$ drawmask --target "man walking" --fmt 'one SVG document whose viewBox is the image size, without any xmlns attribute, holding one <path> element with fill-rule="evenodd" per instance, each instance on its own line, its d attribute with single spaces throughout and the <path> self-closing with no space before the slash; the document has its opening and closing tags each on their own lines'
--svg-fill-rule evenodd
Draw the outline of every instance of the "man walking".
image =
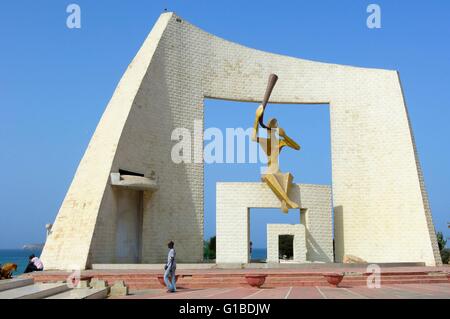
<svg viewBox="0 0 450 319">
<path fill-rule="evenodd" d="M 164 281 L 168 289 L 168 292 L 175 292 L 176 290 L 176 279 L 175 275 L 176 267 L 175 255 L 176 255 L 174 247 L 174 242 L 170 241 L 168 244 L 169 251 L 168 256 L 167 263 L 164 268 L 165 270 L 164 277 Z M 169 276 L 171 280 L 169 282 Z"/>
</svg>

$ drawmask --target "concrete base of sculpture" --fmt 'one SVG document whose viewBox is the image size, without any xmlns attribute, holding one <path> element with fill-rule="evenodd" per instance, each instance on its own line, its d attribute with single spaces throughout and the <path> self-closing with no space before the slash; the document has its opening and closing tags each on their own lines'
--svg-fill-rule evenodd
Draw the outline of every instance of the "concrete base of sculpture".
<svg viewBox="0 0 450 319">
<path fill-rule="evenodd" d="M 251 182 L 239 182 L 235 183 L 216 183 L 216 190 L 216 264 L 227 264 L 236 263 L 245 264 L 249 262 L 249 243 L 250 239 L 249 230 L 249 216 L 251 208 L 280 208 L 280 202 L 265 183 Z M 332 213 L 331 187 L 325 185 L 293 184 L 288 196 L 299 205 L 300 209 L 288 213 L 300 213 L 300 222 L 305 228 L 306 250 L 307 248 L 306 261 L 333 262 Z"/>
<path fill-rule="evenodd" d="M 280 261 L 279 256 L 279 235 L 293 235 L 293 262 L 299 263 L 303 263 L 307 261 L 306 256 L 307 251 L 306 249 L 306 245 L 305 226 L 302 224 L 267 224 L 267 262 L 273 262 L 277 263 Z"/>
</svg>

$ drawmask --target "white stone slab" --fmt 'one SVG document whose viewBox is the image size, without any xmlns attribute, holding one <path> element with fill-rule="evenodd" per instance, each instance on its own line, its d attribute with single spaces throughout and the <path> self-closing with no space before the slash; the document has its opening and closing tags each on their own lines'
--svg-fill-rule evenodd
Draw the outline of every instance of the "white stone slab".
<svg viewBox="0 0 450 319">
<path fill-rule="evenodd" d="M 12 278 L 14 279 L 0 280 L 0 291 L 3 291 L 15 288 L 31 285 L 35 282 L 34 281 L 32 278 Z"/>
<path fill-rule="evenodd" d="M 118 173 L 111 173 L 110 176 L 111 181 L 111 185 L 118 187 L 122 187 L 128 189 L 146 191 L 156 191 L 158 188 L 157 181 L 149 178 L 145 177 L 126 175 L 121 175 Z"/>
<path fill-rule="evenodd" d="M 0 292 L 0 299 L 39 299 L 43 298 L 63 292 L 69 290 L 68 284 L 46 283 L 36 283 L 32 285 L 16 288 Z"/>
<path fill-rule="evenodd" d="M 93 288 L 75 288 L 77 289 L 73 289 L 45 298 L 48 299 L 102 299 L 106 298 L 108 293 L 108 289 L 106 288 L 99 289 Z"/>
<path fill-rule="evenodd" d="M 217 237 L 216 250 L 216 263 L 221 264 L 245 264 L 249 262 L 249 230 L 250 224 L 249 212 L 251 208 L 280 208 L 280 202 L 267 185 L 261 182 L 224 182 L 216 184 L 216 233 Z M 288 214 L 299 214 L 300 221 L 305 227 L 307 256 L 305 260 L 315 262 L 333 262 L 332 202 L 331 193 L 331 187 L 326 185 L 294 184 L 289 193 L 290 198 L 300 206 L 299 211 L 291 210 Z"/>
</svg>

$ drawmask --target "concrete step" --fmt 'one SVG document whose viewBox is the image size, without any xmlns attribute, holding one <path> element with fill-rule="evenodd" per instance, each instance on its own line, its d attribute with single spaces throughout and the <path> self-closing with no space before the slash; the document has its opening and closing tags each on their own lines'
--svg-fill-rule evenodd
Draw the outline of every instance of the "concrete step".
<svg viewBox="0 0 450 319">
<path fill-rule="evenodd" d="M 48 299 L 103 299 L 107 297 L 108 293 L 108 289 L 106 288 L 97 289 L 95 288 L 76 288 L 45 298 Z"/>
<path fill-rule="evenodd" d="M 256 274 L 260 273 L 267 274 L 265 287 L 314 286 L 329 286 L 324 274 L 331 271 L 317 272 L 301 272 L 293 270 L 286 270 L 282 271 L 278 270 L 264 270 L 252 271 L 233 271 L 235 270 L 223 271 L 214 270 L 208 271 L 180 271 L 177 286 L 186 288 L 243 287 L 248 287 L 245 277 L 246 274 Z M 130 289 L 135 290 L 157 288 L 164 288 L 159 282 L 157 276 L 161 276 L 162 273 L 140 271 L 138 272 L 115 272 L 107 271 L 103 272 L 99 271 L 93 272 L 88 272 L 91 277 L 106 281 L 109 285 L 113 285 L 116 280 L 122 280 Z M 446 271 L 438 270 L 423 271 L 420 267 L 419 269 L 392 271 L 393 270 L 382 271 L 381 276 L 381 284 L 436 283 L 446 283 L 449 279 Z M 365 274 L 361 271 L 349 272 L 347 271 L 341 285 L 348 286 L 359 286 L 367 284 L 368 274 Z M 41 272 L 34 277 L 36 281 L 45 281 L 66 280 L 67 274 L 63 272 Z"/>
<path fill-rule="evenodd" d="M 226 274 L 217 274 L 197 275 L 199 274 L 191 275 L 184 275 L 180 274 L 180 280 L 201 280 L 208 281 L 212 280 L 223 281 L 238 281 L 245 277 L 245 274 L 232 275 Z M 135 275 L 100 275 L 94 277 L 104 280 L 124 280 L 135 281 L 150 280 L 152 281 L 157 280 L 157 275 L 143 275 L 139 276 Z M 285 280 L 287 281 L 300 278 L 303 280 L 315 280 L 324 278 L 323 274 L 306 275 L 302 274 L 268 274 L 268 278 L 276 280 Z M 431 275 L 425 274 L 401 274 L 397 275 L 391 274 L 386 275 L 382 274 L 381 277 L 386 279 L 391 278 L 418 278 L 441 277 L 446 277 L 446 274 L 435 274 Z M 367 278 L 367 276 L 361 275 L 346 275 L 345 278 L 353 279 Z"/>
<path fill-rule="evenodd" d="M 69 290 L 69 288 L 66 284 L 54 283 L 35 283 L 35 284 L 27 286 L 11 289 L 4 291 L 0 292 L 0 299 L 40 299 Z"/>
<path fill-rule="evenodd" d="M 12 279 L 0 280 L 0 292 L 3 291 L 7 290 L 26 286 L 31 285 L 35 282 L 32 278 L 14 278 Z"/>
</svg>

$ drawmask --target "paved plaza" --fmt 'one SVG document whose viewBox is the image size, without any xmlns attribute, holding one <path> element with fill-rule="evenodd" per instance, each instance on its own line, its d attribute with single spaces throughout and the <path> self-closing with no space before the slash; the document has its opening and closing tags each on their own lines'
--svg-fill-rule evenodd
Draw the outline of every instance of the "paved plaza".
<svg viewBox="0 0 450 319">
<path fill-rule="evenodd" d="M 364 286 L 335 288 L 331 287 L 288 287 L 266 288 L 261 289 L 240 287 L 241 288 L 220 288 L 198 289 L 180 289 L 175 293 L 167 293 L 165 289 L 153 289 L 131 292 L 131 295 L 120 298 L 133 299 L 450 299 L 450 284 L 412 284 L 390 285 L 384 285 L 380 288 L 368 288 Z"/>
</svg>

